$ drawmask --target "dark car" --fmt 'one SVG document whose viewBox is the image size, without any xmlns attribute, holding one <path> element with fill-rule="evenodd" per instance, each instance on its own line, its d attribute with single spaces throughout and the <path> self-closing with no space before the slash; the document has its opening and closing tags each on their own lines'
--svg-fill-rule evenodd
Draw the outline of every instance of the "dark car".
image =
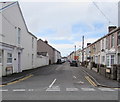
<svg viewBox="0 0 120 102">
<path fill-rule="evenodd" d="M 74 66 L 78 67 L 79 64 L 78 61 L 74 60 L 70 62 L 70 66 Z"/>
<path fill-rule="evenodd" d="M 61 59 L 58 59 L 57 62 L 57 64 L 62 64 L 62 63 Z"/>
</svg>

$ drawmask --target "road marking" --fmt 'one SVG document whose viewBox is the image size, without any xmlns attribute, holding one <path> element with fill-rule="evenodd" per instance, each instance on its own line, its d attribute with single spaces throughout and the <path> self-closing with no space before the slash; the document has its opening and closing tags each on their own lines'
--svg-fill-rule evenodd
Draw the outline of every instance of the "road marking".
<svg viewBox="0 0 120 102">
<path fill-rule="evenodd" d="M 28 91 L 34 91 L 34 89 L 28 89 Z"/>
<path fill-rule="evenodd" d="M 86 79 L 91 85 L 96 87 L 97 85 L 87 76 L 85 76 Z"/>
<path fill-rule="evenodd" d="M 6 85 L 1 85 L 0 86 L 1 87 L 8 85 L 10 85 L 20 82 L 29 78 L 33 76 L 32 74 L 30 75 L 25 77 L 16 81 L 11 82 L 6 84 Z"/>
<path fill-rule="evenodd" d="M 85 83 L 81 81 L 79 81 L 75 83 L 79 84 L 83 84 Z"/>
<path fill-rule="evenodd" d="M 5 89 L 1 90 L 0 88 L 0 92 L 5 92 L 9 90 L 7 89 Z"/>
<path fill-rule="evenodd" d="M 54 86 L 47 88 L 46 92 L 47 91 L 60 91 L 60 87 L 58 86 Z"/>
<path fill-rule="evenodd" d="M 74 76 L 72 77 L 76 79 L 76 76 Z"/>
<path fill-rule="evenodd" d="M 0 85 L 0 87 L 6 86 L 4 85 Z"/>
<path fill-rule="evenodd" d="M 23 91 L 27 91 L 24 89 L 13 89 L 14 92 L 18 91 L 22 92 Z"/>
<path fill-rule="evenodd" d="M 50 89 L 56 81 L 56 79 L 54 79 L 54 80 L 49 86 Z"/>
<path fill-rule="evenodd" d="M 97 91 L 93 88 L 80 88 L 84 91 Z"/>
<path fill-rule="evenodd" d="M 79 89 L 77 88 L 66 88 L 66 91 L 79 91 Z"/>
<path fill-rule="evenodd" d="M 98 88 L 99 90 L 104 91 L 116 91 L 110 88 Z"/>
</svg>

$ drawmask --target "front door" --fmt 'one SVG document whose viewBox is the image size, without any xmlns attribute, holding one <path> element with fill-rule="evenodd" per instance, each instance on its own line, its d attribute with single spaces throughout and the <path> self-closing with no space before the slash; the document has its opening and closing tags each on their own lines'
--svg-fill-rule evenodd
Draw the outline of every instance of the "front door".
<svg viewBox="0 0 120 102">
<path fill-rule="evenodd" d="M 22 53 L 18 52 L 18 72 L 21 72 L 21 54 Z"/>
<path fill-rule="evenodd" d="M 120 64 L 120 52 L 118 55 L 118 64 Z"/>
</svg>

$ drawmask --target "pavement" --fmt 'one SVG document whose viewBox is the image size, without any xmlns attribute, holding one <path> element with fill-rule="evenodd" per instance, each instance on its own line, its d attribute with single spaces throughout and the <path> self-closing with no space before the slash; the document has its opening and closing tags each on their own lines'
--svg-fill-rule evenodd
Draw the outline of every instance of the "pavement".
<svg viewBox="0 0 120 102">
<path fill-rule="evenodd" d="M 88 69 L 90 68 L 81 67 L 84 71 L 88 73 L 88 74 L 95 83 L 99 86 L 107 87 L 114 88 L 120 88 L 120 83 L 115 80 L 109 79 L 101 75 L 94 70 Z"/>
</svg>

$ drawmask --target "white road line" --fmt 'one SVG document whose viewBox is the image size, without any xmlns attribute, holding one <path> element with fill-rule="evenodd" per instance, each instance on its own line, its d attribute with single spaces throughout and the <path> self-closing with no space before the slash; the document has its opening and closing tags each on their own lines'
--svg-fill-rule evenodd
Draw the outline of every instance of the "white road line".
<svg viewBox="0 0 120 102">
<path fill-rule="evenodd" d="M 2 89 L 4 90 L 0 90 L 0 92 L 5 92 L 9 90 L 7 89 Z"/>
<path fill-rule="evenodd" d="M 54 79 L 54 80 L 49 86 L 50 89 L 56 81 L 56 79 Z"/>
<path fill-rule="evenodd" d="M 27 91 L 24 89 L 13 89 L 14 92 L 19 91 Z"/>
<path fill-rule="evenodd" d="M 76 79 L 76 76 L 74 76 L 72 77 Z"/>
<path fill-rule="evenodd" d="M 116 91 L 114 89 L 108 88 L 98 88 L 99 90 L 104 91 Z"/>
<path fill-rule="evenodd" d="M 77 88 L 66 88 L 66 91 L 79 91 L 79 89 Z"/>
<path fill-rule="evenodd" d="M 55 86 L 47 88 L 46 92 L 47 91 L 60 91 L 60 87 L 58 86 Z"/>
<path fill-rule="evenodd" d="M 28 91 L 34 91 L 34 89 L 28 89 Z"/>
<path fill-rule="evenodd" d="M 97 91 L 93 88 L 81 88 L 83 92 L 84 91 Z"/>
</svg>

